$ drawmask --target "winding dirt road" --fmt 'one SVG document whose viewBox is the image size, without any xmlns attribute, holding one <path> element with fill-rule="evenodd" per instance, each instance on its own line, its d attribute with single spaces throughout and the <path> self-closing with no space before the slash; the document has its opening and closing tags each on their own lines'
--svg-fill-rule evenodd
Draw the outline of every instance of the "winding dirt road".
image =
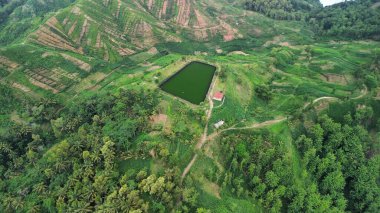
<svg viewBox="0 0 380 213">
<path fill-rule="evenodd" d="M 209 103 L 209 108 L 207 112 L 206 123 L 203 133 L 199 141 L 196 145 L 195 148 L 196 150 L 200 150 L 207 140 L 208 132 L 209 121 L 212 115 L 213 110 L 214 108 L 214 104 L 211 96 L 212 96 L 214 88 L 218 79 L 216 78 L 213 83 L 210 90 L 208 97 L 207 96 Z M 195 162 L 198 156 L 198 154 L 195 154 L 190 162 L 184 170 L 181 176 L 181 183 L 183 180 L 185 176 L 186 178 L 186 176 Z"/>
<path fill-rule="evenodd" d="M 203 133 L 199 141 L 194 148 L 197 150 L 201 150 L 201 149 L 207 141 L 211 141 L 224 132 L 236 130 L 261 129 L 265 127 L 280 123 L 289 119 L 290 118 L 281 117 L 271 120 L 260 123 L 255 123 L 251 125 L 243 127 L 235 127 L 237 124 L 229 128 L 218 131 L 210 135 L 207 135 L 209 123 L 209 121 L 212 115 L 212 112 L 214 108 L 214 104 L 211 97 L 212 92 L 216 83 L 216 79 L 212 86 L 210 93 L 208 97 L 210 107 L 207 113 L 207 120 L 205 128 Z M 198 154 L 195 154 L 192 159 L 186 167 L 183 172 L 181 176 L 181 183 L 189 172 L 196 161 L 198 157 Z M 304 109 L 311 105 L 323 100 L 339 100 L 339 98 L 326 96 L 327 97 L 321 97 L 316 99 L 311 102 L 304 105 Z M 368 90 L 366 86 L 361 92 L 359 96 L 351 98 L 352 99 L 359 99 L 363 97 L 368 94 Z"/>
</svg>

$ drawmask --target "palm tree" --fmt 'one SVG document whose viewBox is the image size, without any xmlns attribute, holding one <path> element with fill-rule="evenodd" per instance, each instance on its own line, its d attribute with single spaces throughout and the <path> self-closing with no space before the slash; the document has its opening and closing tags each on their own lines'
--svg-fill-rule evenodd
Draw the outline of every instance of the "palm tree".
<svg viewBox="0 0 380 213">
<path fill-rule="evenodd" d="M 90 213 L 94 211 L 94 210 L 90 203 L 89 202 L 85 203 L 87 202 L 79 202 L 76 204 L 80 205 L 76 207 L 78 208 L 72 209 L 73 211 L 71 212 L 78 213 L 86 213 L 86 212 Z"/>
<path fill-rule="evenodd" d="M 71 148 L 74 152 L 81 152 L 83 150 L 84 146 L 80 140 L 75 140 L 72 145 Z"/>
<path fill-rule="evenodd" d="M 16 157 L 16 153 L 12 150 L 11 146 L 7 143 L 1 142 L 0 145 L 0 153 L 3 153 L 8 155 L 10 157 L 8 158 L 14 159 Z"/>
<path fill-rule="evenodd" d="M 101 153 L 97 151 L 95 151 L 91 156 L 92 159 L 91 159 L 93 163 L 98 164 L 100 161 L 101 163 L 101 156 L 100 155 Z"/>
<path fill-rule="evenodd" d="M 17 210 L 21 210 L 23 208 L 24 204 L 20 197 L 6 197 L 3 203 L 6 208 L 7 212 L 15 212 Z"/>
<path fill-rule="evenodd" d="M 33 191 L 38 194 L 43 194 L 45 193 L 47 189 L 46 185 L 42 182 L 37 184 L 35 186 L 34 184 Z"/>
<path fill-rule="evenodd" d="M 29 209 L 28 212 L 29 213 L 37 213 L 41 212 L 41 207 L 39 205 L 35 205 Z"/>
</svg>

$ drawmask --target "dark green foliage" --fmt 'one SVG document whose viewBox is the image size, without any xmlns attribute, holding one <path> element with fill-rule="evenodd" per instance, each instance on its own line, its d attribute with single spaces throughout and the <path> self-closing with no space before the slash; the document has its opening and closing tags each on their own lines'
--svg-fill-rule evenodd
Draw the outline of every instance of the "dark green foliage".
<svg viewBox="0 0 380 213">
<path fill-rule="evenodd" d="M 261 99 L 267 102 L 271 100 L 272 98 L 272 93 L 269 87 L 267 86 L 257 86 L 255 89 L 256 95 Z"/>
<path fill-rule="evenodd" d="M 50 1 L 42 0 L 12 0 L 7 4 L 3 7 L 0 8 L 0 44 L 7 44 L 21 37 L 37 23 L 42 19 L 46 18 L 45 16 L 50 12 L 55 11 L 59 9 L 67 6 L 76 0 L 48 0 Z"/>
<path fill-rule="evenodd" d="M 302 20 L 308 16 L 308 12 L 316 8 L 320 8 L 321 6 L 320 2 L 316 0 L 274 0 L 270 1 L 264 0 L 250 0 L 245 2 L 245 8 L 251 10 L 262 13 L 269 17 L 276 19 L 283 20 Z"/>
<path fill-rule="evenodd" d="M 142 149 L 144 145 L 139 148 L 129 149 L 137 136 L 146 133 L 148 119 L 157 104 L 157 97 L 152 92 L 130 91 L 121 90 L 118 95 L 102 94 L 84 99 L 69 107 L 58 115 L 51 117 L 52 129 L 46 129 L 46 119 L 36 122 L 35 126 L 41 128 L 21 128 L 15 127 L 8 138 L 2 138 L 6 143 L 0 143 L 0 154 L 1 165 L 0 169 L 1 187 L 0 196 L 1 200 L 0 209 L 6 212 L 23 212 L 34 209 L 38 212 L 75 212 L 95 211 L 127 212 L 135 210 L 140 210 L 145 212 L 164 211 L 170 211 L 174 209 L 193 209 L 198 195 L 194 188 L 181 188 L 177 171 L 169 169 L 158 175 L 152 173 L 146 169 L 138 170 L 129 169 L 120 173 L 117 164 L 119 157 L 127 153 L 136 154 L 149 151 Z M 39 117 L 53 111 L 45 110 L 54 106 L 51 102 L 49 106 L 44 104 L 35 116 Z M 21 170 L 25 171 L 16 177 L 8 175 Z M 111 124 L 114 128 L 107 128 Z M 46 137 L 45 133 L 51 136 Z"/>
<path fill-rule="evenodd" d="M 251 0 L 245 2 L 245 8 L 251 10 L 265 14 L 265 15 L 274 19 L 287 20 L 304 20 L 313 28 L 314 32 L 321 36 L 335 36 L 353 39 L 361 39 L 365 38 L 380 39 L 380 8 L 372 6 L 379 1 L 377 0 L 361 0 L 349 1 L 326 7 L 321 7 L 319 1 L 283 0 L 268 1 L 264 0 Z"/>
<path fill-rule="evenodd" d="M 371 7 L 379 0 L 357 0 L 355 1 L 348 1 L 338 4 L 313 12 L 310 17 L 309 23 L 314 27 L 314 31 L 321 35 L 338 36 L 354 39 L 371 38 L 380 39 L 380 8 Z"/>
<path fill-rule="evenodd" d="M 364 128 L 365 122 L 373 114 L 368 114 L 366 119 L 356 114 L 361 114 L 358 109 L 354 117 L 341 123 L 335 122 L 326 115 L 320 116 L 314 125 L 306 125 L 302 128 L 306 131 L 294 141 L 301 155 L 301 162 L 306 167 L 302 177 L 305 184 L 301 184 L 297 181 L 298 175 L 292 168 L 293 161 L 287 157 L 285 145 L 274 136 L 266 131 L 252 133 L 246 132 L 241 132 L 224 136 L 221 141 L 227 173 L 221 178 L 221 185 L 230 186 L 233 193 L 240 197 L 257 199 L 267 209 L 273 212 L 283 211 L 288 212 L 328 211 L 339 212 L 345 211 L 362 212 L 377 212 L 379 208 L 380 185 L 375 181 L 380 178 L 379 157 L 378 152 L 372 147 L 377 143 Z"/>
<path fill-rule="evenodd" d="M 335 122 L 327 116 L 321 116 L 317 124 L 311 127 L 307 127 L 307 135 L 300 136 L 296 142 L 297 145 L 303 155 L 303 161 L 318 183 L 320 192 L 324 195 L 329 195 L 335 206 L 344 211 L 344 209 L 356 212 L 376 212 L 379 208 L 380 186 L 374 182 L 379 178 L 379 166 L 372 167 L 379 162 L 378 155 L 374 157 L 366 158 L 366 154 L 370 149 L 371 143 L 375 143 L 370 137 L 368 132 L 361 126 Z M 362 124 L 362 120 L 358 118 L 352 122 Z M 368 194 L 362 194 L 365 189 Z M 367 188 L 371 185 L 371 189 Z"/>
<path fill-rule="evenodd" d="M 238 196 L 247 199 L 257 199 L 267 209 L 272 212 L 278 212 L 282 210 L 286 212 L 325 211 L 332 209 L 337 210 L 339 209 L 331 205 L 328 197 L 322 196 L 315 184 L 304 186 L 296 182 L 296 175 L 291 168 L 291 163 L 290 159 L 286 157 L 286 149 L 275 137 L 263 131 L 264 132 L 246 133 L 243 132 L 225 137 L 222 141 L 224 157 L 228 171 L 224 176 L 222 180 L 222 185 L 230 185 L 234 193 Z"/>
<path fill-rule="evenodd" d="M 26 2 L 26 0 L 10 0 L 12 1 L 6 0 L 0 0 L 0 27 L 8 18 L 8 17 L 15 9 L 16 8 Z"/>
<path fill-rule="evenodd" d="M 10 112 L 15 105 L 14 105 L 16 100 L 12 90 L 8 87 L 3 85 L 4 84 L 0 84 L 0 101 L 1 105 L 0 110 L 0 114 L 6 114 Z"/>
</svg>

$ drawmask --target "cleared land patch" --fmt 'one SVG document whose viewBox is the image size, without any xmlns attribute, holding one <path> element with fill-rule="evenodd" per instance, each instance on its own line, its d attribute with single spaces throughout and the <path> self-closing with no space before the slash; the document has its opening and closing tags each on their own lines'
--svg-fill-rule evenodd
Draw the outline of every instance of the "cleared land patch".
<svg viewBox="0 0 380 213">
<path fill-rule="evenodd" d="M 0 68 L 2 67 L 8 69 L 6 70 L 11 71 L 17 68 L 18 66 L 19 68 L 19 64 L 3 56 L 0 56 Z"/>
<path fill-rule="evenodd" d="M 76 58 L 66 54 L 64 54 L 62 52 L 61 56 L 65 58 L 67 60 L 71 62 L 77 66 L 81 69 L 87 72 L 89 72 L 91 69 L 91 65 L 87 63 Z"/>
<path fill-rule="evenodd" d="M 333 83 L 343 85 L 347 85 L 349 83 L 346 77 L 347 76 L 342 75 L 329 73 L 330 74 L 322 74 L 322 76 L 323 80 L 328 81 L 326 82 Z"/>
</svg>

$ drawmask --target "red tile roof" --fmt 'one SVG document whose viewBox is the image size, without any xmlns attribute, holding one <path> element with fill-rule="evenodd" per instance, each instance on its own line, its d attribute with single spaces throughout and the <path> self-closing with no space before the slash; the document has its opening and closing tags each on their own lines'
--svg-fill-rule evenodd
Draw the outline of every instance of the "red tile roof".
<svg viewBox="0 0 380 213">
<path fill-rule="evenodd" d="M 216 92 L 213 97 L 214 100 L 219 100 L 219 101 L 223 100 L 224 96 L 223 92 Z"/>
</svg>

